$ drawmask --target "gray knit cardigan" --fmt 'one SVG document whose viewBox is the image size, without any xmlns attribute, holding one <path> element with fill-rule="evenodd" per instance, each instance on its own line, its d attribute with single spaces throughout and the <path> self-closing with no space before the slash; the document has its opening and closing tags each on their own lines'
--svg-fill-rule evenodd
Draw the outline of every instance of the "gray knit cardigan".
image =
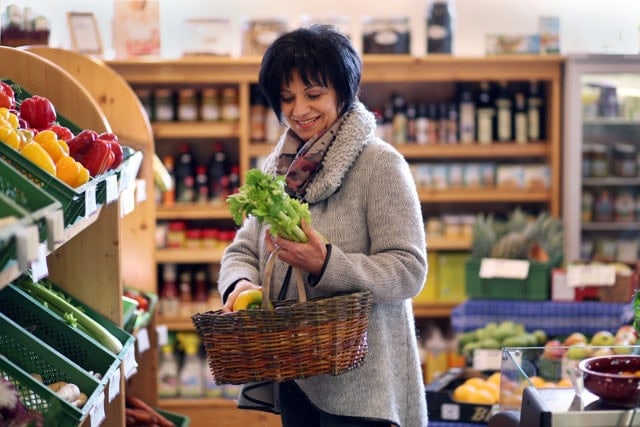
<svg viewBox="0 0 640 427">
<path fill-rule="evenodd" d="M 360 102 L 347 114 L 335 140 L 327 151 L 322 167 L 308 187 L 305 200 L 309 203 L 313 227 L 331 242 L 331 251 L 325 270 L 314 286 L 306 285 L 308 297 L 328 296 L 337 292 L 367 290 L 372 292 L 373 302 L 368 331 L 369 353 L 363 365 L 339 376 L 324 375 L 296 381 L 314 405 L 329 413 L 389 421 L 401 427 L 424 427 L 427 423 L 426 401 L 420 367 L 411 300 L 424 286 L 427 270 L 425 235 L 419 200 L 407 162 L 393 147 L 376 137 L 374 117 Z M 234 242 L 227 247 L 222 260 L 218 286 L 221 294 L 239 278 L 246 278 L 260 284 L 268 255 L 263 241 L 264 227 L 250 216 L 240 229 Z M 244 385 L 239 398 L 239 407 L 279 412 L 277 388 L 270 383 Z M 278 262 L 274 268 L 272 298 L 278 295 L 287 270 L 286 263 Z M 281 148 L 282 137 L 264 166 L 264 170 L 275 173 L 275 159 Z M 296 299 L 295 286 L 290 284 L 287 298 Z"/>
</svg>

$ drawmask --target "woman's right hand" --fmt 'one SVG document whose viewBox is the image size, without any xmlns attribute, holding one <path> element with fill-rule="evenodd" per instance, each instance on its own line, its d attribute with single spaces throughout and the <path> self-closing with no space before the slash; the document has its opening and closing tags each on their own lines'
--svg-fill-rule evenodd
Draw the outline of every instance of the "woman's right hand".
<svg viewBox="0 0 640 427">
<path fill-rule="evenodd" d="M 233 305 L 236 299 L 240 293 L 246 290 L 251 289 L 261 289 L 261 287 L 248 280 L 244 279 L 237 282 L 235 286 L 233 291 L 229 294 L 225 303 L 222 308 L 222 311 L 226 313 L 232 311 Z"/>
</svg>

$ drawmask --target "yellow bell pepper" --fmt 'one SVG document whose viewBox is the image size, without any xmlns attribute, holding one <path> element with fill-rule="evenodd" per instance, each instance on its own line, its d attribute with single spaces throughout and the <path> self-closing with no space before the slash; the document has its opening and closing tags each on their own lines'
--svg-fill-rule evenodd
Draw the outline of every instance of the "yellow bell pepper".
<svg viewBox="0 0 640 427">
<path fill-rule="evenodd" d="M 24 146 L 21 151 L 22 155 L 44 170 L 55 176 L 56 174 L 56 167 L 54 161 L 44 148 L 40 144 L 35 141 L 31 141 Z"/>
<path fill-rule="evenodd" d="M 11 126 L 7 121 L 6 123 L 0 124 L 0 141 L 13 148 L 17 150 L 19 149 L 21 141 L 20 142 L 20 137 L 17 131 L 13 128 Z"/>
<path fill-rule="evenodd" d="M 69 155 L 68 147 L 64 141 L 55 139 L 48 139 L 43 142 L 39 143 L 45 150 L 50 155 L 54 162 L 56 162 L 61 158 Z"/>
</svg>

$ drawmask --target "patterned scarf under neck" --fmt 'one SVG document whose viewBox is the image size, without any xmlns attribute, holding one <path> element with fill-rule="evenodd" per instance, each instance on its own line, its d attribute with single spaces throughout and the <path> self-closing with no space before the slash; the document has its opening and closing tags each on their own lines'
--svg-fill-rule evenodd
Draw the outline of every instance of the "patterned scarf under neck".
<svg viewBox="0 0 640 427">
<path fill-rule="evenodd" d="M 306 188 L 312 180 L 314 176 L 320 169 L 322 161 L 329 147 L 334 140 L 344 119 L 344 114 L 326 131 L 318 136 L 312 138 L 305 142 L 300 140 L 296 134 L 290 129 L 286 133 L 282 148 L 277 161 L 277 175 L 284 175 L 286 184 L 285 189 L 290 196 L 303 199 L 306 192 Z"/>
</svg>

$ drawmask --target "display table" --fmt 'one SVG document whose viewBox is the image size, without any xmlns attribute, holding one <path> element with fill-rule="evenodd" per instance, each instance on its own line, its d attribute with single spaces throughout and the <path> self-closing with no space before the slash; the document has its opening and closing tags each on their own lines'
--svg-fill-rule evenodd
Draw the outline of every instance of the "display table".
<svg viewBox="0 0 640 427">
<path fill-rule="evenodd" d="M 491 322 L 498 322 L 509 320 L 523 324 L 528 331 L 542 328 L 549 336 L 566 335 L 578 331 L 587 334 L 592 334 L 600 330 L 615 330 L 624 324 L 630 323 L 633 318 L 633 311 L 630 303 L 610 303 L 590 301 L 580 302 L 526 301 L 504 300 L 469 300 L 452 309 L 451 320 L 452 327 L 455 331 L 462 332 L 480 328 Z"/>
</svg>

